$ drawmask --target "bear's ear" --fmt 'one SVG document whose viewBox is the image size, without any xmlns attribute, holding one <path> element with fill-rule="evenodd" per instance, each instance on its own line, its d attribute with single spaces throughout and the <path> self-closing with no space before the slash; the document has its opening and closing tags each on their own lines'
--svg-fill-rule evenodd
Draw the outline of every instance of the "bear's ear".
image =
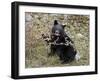
<svg viewBox="0 0 100 81">
<path fill-rule="evenodd" d="M 58 21 L 56 20 L 54 20 L 54 25 L 57 25 L 58 23 Z"/>
<path fill-rule="evenodd" d="M 67 26 L 66 25 L 62 25 L 63 29 Z"/>
</svg>

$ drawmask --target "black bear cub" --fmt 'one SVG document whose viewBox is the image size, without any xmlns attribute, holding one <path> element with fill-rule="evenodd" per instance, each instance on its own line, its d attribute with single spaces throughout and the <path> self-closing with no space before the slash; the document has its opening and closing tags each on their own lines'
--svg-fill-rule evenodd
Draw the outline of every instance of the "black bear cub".
<svg viewBox="0 0 100 81">
<path fill-rule="evenodd" d="M 70 36 L 69 38 L 64 29 L 66 25 L 63 25 L 57 22 L 59 21 L 55 20 L 54 22 L 54 26 L 52 27 L 51 36 L 51 42 L 50 40 L 51 44 L 51 54 L 57 54 L 62 62 L 62 63 L 66 63 L 70 62 L 74 60 L 77 52 L 76 51 L 73 46 L 73 42 L 70 38 Z"/>
</svg>

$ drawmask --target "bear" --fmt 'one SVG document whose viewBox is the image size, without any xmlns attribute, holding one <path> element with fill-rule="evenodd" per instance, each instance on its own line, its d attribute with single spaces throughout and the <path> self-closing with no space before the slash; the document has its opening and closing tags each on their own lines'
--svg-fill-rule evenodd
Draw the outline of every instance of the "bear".
<svg viewBox="0 0 100 81">
<path fill-rule="evenodd" d="M 75 54 L 76 56 L 77 51 L 74 49 L 73 44 L 74 43 L 66 33 L 64 30 L 66 25 L 63 25 L 57 22 L 59 21 L 55 20 L 54 21 L 54 26 L 52 27 L 51 36 L 51 41 L 49 41 L 54 43 L 52 44 L 51 45 L 51 49 L 50 47 L 51 51 L 51 54 L 55 54 L 56 53 L 59 57 L 59 58 L 62 62 L 63 63 L 67 63 L 68 61 L 68 63 L 74 60 L 75 58 Z M 66 44 L 69 42 L 69 43 L 67 46 Z"/>
</svg>

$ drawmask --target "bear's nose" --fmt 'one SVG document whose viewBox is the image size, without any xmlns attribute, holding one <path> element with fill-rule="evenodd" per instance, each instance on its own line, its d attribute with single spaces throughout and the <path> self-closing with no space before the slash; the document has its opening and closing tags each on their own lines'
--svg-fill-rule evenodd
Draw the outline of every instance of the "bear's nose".
<svg viewBox="0 0 100 81">
<path fill-rule="evenodd" d="M 60 32 L 57 30 L 56 29 L 55 34 L 56 36 L 60 36 Z"/>
</svg>

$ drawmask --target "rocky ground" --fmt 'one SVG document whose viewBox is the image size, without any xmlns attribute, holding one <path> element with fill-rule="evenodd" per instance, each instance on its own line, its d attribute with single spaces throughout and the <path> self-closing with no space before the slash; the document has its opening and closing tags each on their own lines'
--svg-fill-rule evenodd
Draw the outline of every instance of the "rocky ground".
<svg viewBox="0 0 100 81">
<path fill-rule="evenodd" d="M 66 14 L 68 15 L 64 14 L 57 14 L 41 13 L 36 13 L 26 12 L 25 15 L 25 67 L 28 68 L 39 67 L 43 67 L 60 66 L 74 66 L 85 65 L 89 65 L 89 16 L 87 15 L 76 15 Z M 65 24 L 66 24 L 66 25 L 65 29 L 67 33 L 74 42 L 75 44 L 76 49 L 79 51 L 81 57 L 79 61 L 74 61 L 68 64 L 61 64 L 61 63 L 58 56 L 54 55 L 56 56 L 48 57 L 46 45 L 41 36 L 41 33 L 50 34 L 51 30 L 51 29 L 53 25 L 54 20 L 58 20 L 60 23 Z"/>
</svg>

